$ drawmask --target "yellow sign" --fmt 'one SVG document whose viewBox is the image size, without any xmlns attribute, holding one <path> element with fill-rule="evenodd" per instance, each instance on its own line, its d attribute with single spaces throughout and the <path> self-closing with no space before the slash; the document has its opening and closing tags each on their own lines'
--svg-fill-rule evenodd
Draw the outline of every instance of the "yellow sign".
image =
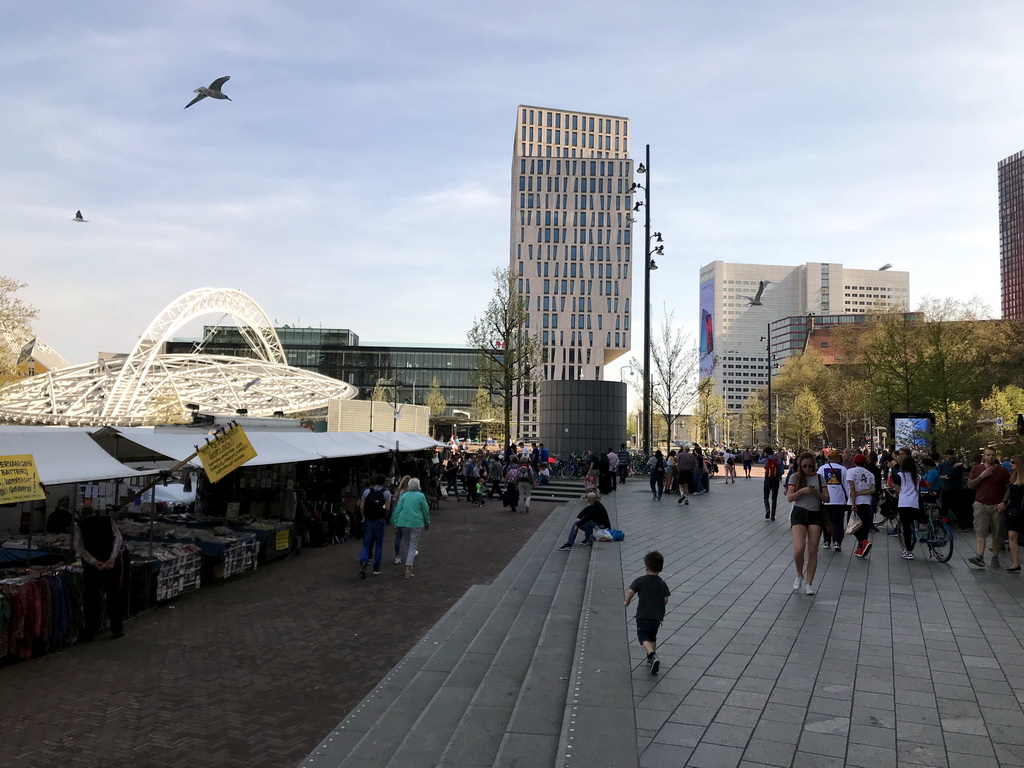
<svg viewBox="0 0 1024 768">
<path fill-rule="evenodd" d="M 0 504 L 6 504 L 24 501 L 36 500 L 45 498 L 45 492 L 41 483 L 31 454 L 24 455 L 0 456 Z"/>
<path fill-rule="evenodd" d="M 221 433 L 208 443 L 198 448 L 198 455 L 210 481 L 216 483 L 225 476 L 248 461 L 256 457 L 257 453 L 248 439 L 242 427 L 236 425 Z"/>
<path fill-rule="evenodd" d="M 275 544 L 275 549 L 277 550 L 288 549 L 290 545 L 290 537 L 288 529 L 276 533 Z"/>
</svg>

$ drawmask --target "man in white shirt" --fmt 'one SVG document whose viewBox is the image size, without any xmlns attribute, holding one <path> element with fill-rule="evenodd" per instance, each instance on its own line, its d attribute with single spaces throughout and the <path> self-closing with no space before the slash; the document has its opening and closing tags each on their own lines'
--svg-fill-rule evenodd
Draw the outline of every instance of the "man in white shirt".
<svg viewBox="0 0 1024 768">
<path fill-rule="evenodd" d="M 853 552 L 854 557 L 865 557 L 873 544 L 868 538 L 871 527 L 872 516 L 871 507 L 872 498 L 875 491 L 875 482 L 874 475 L 865 467 L 867 460 L 863 454 L 857 454 L 853 459 L 854 466 L 846 471 L 846 480 L 848 496 L 851 502 L 853 512 L 859 517 L 861 524 L 855 533 L 858 543 Z"/>
<path fill-rule="evenodd" d="M 830 518 L 832 532 L 824 531 L 822 548 L 833 548 L 835 552 L 840 552 L 845 528 L 845 512 L 849 503 L 846 485 L 846 470 L 839 462 L 841 454 L 834 450 L 827 455 L 827 460 L 818 470 L 822 485 L 828 490 L 830 501 L 824 505 L 824 511 Z"/>
</svg>

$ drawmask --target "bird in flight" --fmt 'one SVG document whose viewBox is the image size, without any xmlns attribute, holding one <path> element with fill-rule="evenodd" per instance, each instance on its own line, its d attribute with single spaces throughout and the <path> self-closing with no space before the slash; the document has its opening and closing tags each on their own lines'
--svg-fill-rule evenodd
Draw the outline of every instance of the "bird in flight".
<svg viewBox="0 0 1024 768">
<path fill-rule="evenodd" d="M 88 220 L 85 220 L 80 210 L 76 212 L 75 216 L 72 221 L 78 223 L 87 223 Z"/>
<path fill-rule="evenodd" d="M 206 97 L 231 100 L 228 96 L 222 92 L 223 85 L 230 79 L 230 76 L 224 76 L 215 80 L 207 87 L 200 87 L 192 91 L 198 95 L 185 106 L 185 110 Z"/>
<path fill-rule="evenodd" d="M 765 288 L 765 286 L 771 283 L 771 281 L 760 281 L 758 289 L 754 297 L 742 295 L 738 297 L 749 301 L 748 307 L 758 306 L 762 306 L 761 298 Z"/>
</svg>

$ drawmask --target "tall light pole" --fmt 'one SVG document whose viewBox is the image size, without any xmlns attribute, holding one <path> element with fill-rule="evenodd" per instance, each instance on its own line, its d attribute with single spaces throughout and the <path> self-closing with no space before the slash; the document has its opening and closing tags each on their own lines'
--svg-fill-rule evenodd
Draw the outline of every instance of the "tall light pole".
<svg viewBox="0 0 1024 768">
<path fill-rule="evenodd" d="M 643 428 L 642 449 L 645 455 L 650 455 L 652 439 L 652 407 L 650 366 L 651 336 L 650 272 L 658 267 L 651 259 L 651 242 L 654 237 L 660 243 L 662 239 L 660 233 L 651 234 L 650 197 L 650 144 L 645 148 L 645 161 L 637 169 L 637 173 L 646 175 L 646 185 L 633 184 L 633 190 L 641 187 L 644 191 L 644 202 L 635 204 L 633 210 L 638 210 L 642 205 L 645 213 L 644 236 L 644 343 L 643 366 Z M 659 255 L 663 254 L 664 246 L 658 246 L 654 252 Z"/>
<path fill-rule="evenodd" d="M 771 336 L 771 323 L 767 323 L 767 336 L 760 339 L 766 341 L 768 382 L 767 383 L 767 424 L 768 438 L 769 442 L 774 449 L 775 446 L 774 423 L 774 415 L 772 397 L 772 380 L 774 364 L 774 357 L 772 353 Z"/>
</svg>

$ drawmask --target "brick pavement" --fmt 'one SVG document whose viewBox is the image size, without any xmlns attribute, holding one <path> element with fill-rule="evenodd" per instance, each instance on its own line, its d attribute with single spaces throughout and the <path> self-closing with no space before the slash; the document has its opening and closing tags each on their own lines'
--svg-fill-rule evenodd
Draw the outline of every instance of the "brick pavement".
<svg viewBox="0 0 1024 768">
<path fill-rule="evenodd" d="M 423 537 L 415 580 L 402 580 L 402 566 L 385 565 L 383 576 L 357 581 L 358 544 L 353 542 L 304 551 L 301 556 L 190 594 L 127 623 L 125 638 L 115 641 L 103 635 L 94 643 L 1 669 L 0 763 L 9 768 L 215 766 L 294 766 L 357 704 L 471 585 L 491 582 L 556 505 L 534 503 L 530 515 L 513 516 L 496 501 L 481 510 L 460 502 L 446 502 Z M 388 529 L 386 555 L 393 540 Z"/>
<path fill-rule="evenodd" d="M 816 597 L 794 592 L 790 529 L 781 499 L 778 523 L 764 521 L 760 479 L 740 479 L 732 486 L 716 480 L 711 494 L 693 499 L 687 508 L 667 499 L 654 504 L 646 487 L 628 486 L 617 494 L 619 521 L 628 536 L 621 550 L 624 585 L 642 572 L 642 554 L 655 547 L 666 555 L 665 578 L 673 592 L 660 638 L 661 675 L 650 676 L 631 630 L 634 699 L 642 767 L 752 768 L 763 765 L 826 768 L 830 766 L 935 766 L 955 768 L 1005 768 L 1024 765 L 1024 584 L 1019 576 L 991 570 L 976 572 L 966 565 L 974 541 L 958 534 L 951 563 L 941 564 L 920 553 L 913 562 L 902 560 L 896 539 L 876 533 L 869 559 L 852 558 L 849 543 L 841 553 L 820 550 Z"/>
</svg>

